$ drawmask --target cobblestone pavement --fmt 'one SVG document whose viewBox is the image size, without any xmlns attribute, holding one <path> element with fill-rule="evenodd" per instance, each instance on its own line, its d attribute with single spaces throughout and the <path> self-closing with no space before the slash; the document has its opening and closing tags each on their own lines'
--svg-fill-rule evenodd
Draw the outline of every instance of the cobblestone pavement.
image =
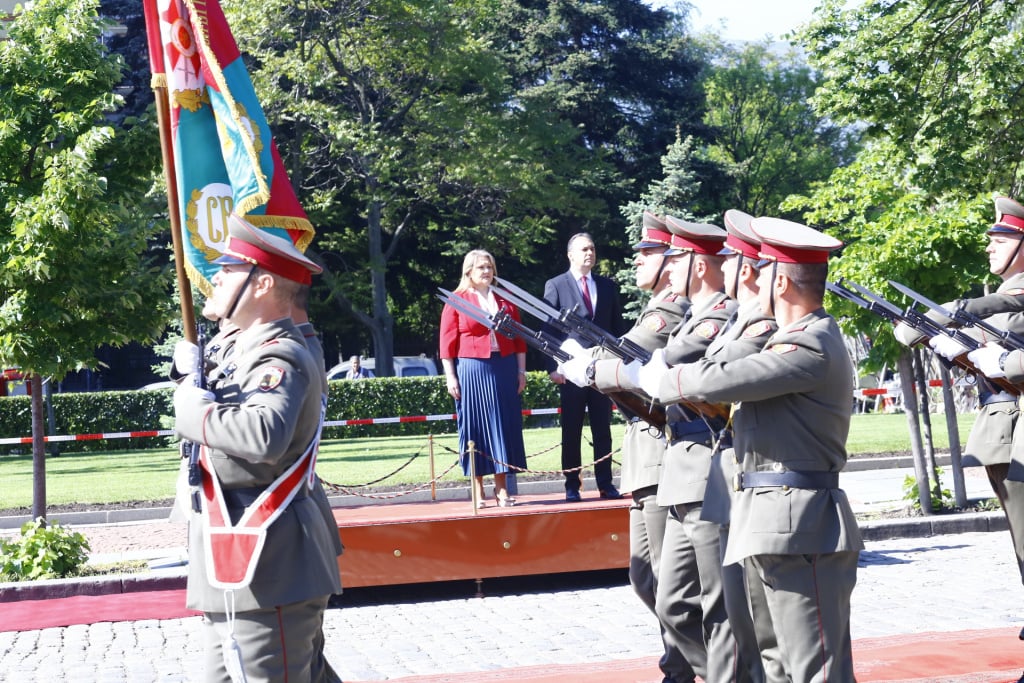
<svg viewBox="0 0 1024 683">
<path fill-rule="evenodd" d="M 484 582 L 482 597 L 476 597 L 473 583 L 349 591 L 326 615 L 327 656 L 345 680 L 376 681 L 412 675 L 482 671 L 531 665 L 584 663 L 658 656 L 657 622 L 633 594 L 622 571 L 571 576 Z M 894 539 L 869 543 L 862 555 L 857 589 L 853 593 L 852 636 L 857 639 L 909 633 L 1014 627 L 1020 625 L 1022 590 L 1008 531 Z M 111 623 L 0 634 L 0 680 L 21 682 L 88 681 L 111 683 L 199 680 L 198 618 Z M 1024 644 L 1013 638 L 1006 647 L 1020 649 L 1024 669 Z"/>
</svg>

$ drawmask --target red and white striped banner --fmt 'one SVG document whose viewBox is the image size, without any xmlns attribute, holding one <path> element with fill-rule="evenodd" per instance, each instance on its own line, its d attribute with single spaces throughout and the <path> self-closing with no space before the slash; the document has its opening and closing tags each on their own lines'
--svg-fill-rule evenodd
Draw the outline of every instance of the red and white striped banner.
<svg viewBox="0 0 1024 683">
<path fill-rule="evenodd" d="M 898 389 L 892 390 L 885 388 L 865 388 L 854 390 L 854 398 L 865 398 L 879 396 L 896 396 L 901 395 L 902 391 Z M 942 380 L 938 379 L 932 379 L 928 381 L 928 387 L 942 387 Z"/>
<path fill-rule="evenodd" d="M 436 421 L 455 420 L 457 416 L 453 413 L 433 415 L 354 419 L 330 421 L 324 421 L 324 427 L 355 426 L 383 424 L 393 424 Z M 92 440 L 168 436 L 174 436 L 173 430 L 158 430 L 154 431 L 119 432 L 76 435 L 69 435 L 45 436 L 43 441 L 49 443 L 56 442 L 81 441 Z M 528 409 L 522 411 L 523 417 L 532 416 L 558 414 L 562 412 L 560 408 L 548 408 L 544 409 Z M 32 443 L 32 436 L 22 437 L 0 438 L 0 445 L 21 444 L 28 444 Z"/>
</svg>

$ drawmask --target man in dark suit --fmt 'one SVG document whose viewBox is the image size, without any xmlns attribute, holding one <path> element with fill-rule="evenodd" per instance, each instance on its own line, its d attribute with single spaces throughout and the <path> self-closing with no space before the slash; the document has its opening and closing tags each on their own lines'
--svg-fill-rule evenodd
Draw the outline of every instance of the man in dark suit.
<svg viewBox="0 0 1024 683">
<path fill-rule="evenodd" d="M 565 472 L 566 501 L 577 502 L 581 500 L 580 492 L 581 440 L 585 413 L 589 412 L 591 435 L 594 452 L 596 484 L 601 498 L 618 499 L 621 495 L 613 483 L 611 460 L 612 443 L 610 426 L 612 403 L 607 396 L 589 387 L 581 388 L 566 380 L 557 370 L 555 362 L 549 359 L 548 369 L 551 380 L 560 386 L 561 410 L 561 442 L 562 468 Z M 626 331 L 616 284 L 611 279 L 591 273 L 596 261 L 596 249 L 592 237 L 586 233 L 578 233 L 570 238 L 567 247 L 570 270 L 546 281 L 543 299 L 559 310 L 576 308 L 577 312 L 591 320 L 598 326 L 618 336 Z"/>
</svg>

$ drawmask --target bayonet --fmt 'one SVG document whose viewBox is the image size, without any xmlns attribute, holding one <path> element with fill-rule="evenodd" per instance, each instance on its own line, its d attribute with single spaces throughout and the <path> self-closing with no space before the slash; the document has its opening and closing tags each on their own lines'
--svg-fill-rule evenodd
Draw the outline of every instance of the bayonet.
<svg viewBox="0 0 1024 683">
<path fill-rule="evenodd" d="M 501 310 L 493 315 L 445 289 L 439 288 L 438 298 L 461 313 L 487 327 L 511 339 L 520 337 L 524 342 L 560 363 L 569 360 L 572 356 L 560 348 L 561 342 L 545 331 L 535 331 L 515 319 L 507 311 Z M 637 416 L 659 430 L 663 430 L 666 423 L 664 407 L 639 394 L 623 391 L 606 394 L 619 406 L 621 411 L 629 416 Z"/>
<path fill-rule="evenodd" d="M 980 317 L 966 311 L 962 302 L 954 310 L 950 310 L 944 306 L 933 301 L 923 295 L 900 283 L 889 280 L 891 286 L 911 299 L 927 307 L 953 321 L 965 327 L 975 327 L 997 337 L 1013 349 L 1024 349 L 1024 338 L 1010 330 L 998 328 Z"/>
</svg>

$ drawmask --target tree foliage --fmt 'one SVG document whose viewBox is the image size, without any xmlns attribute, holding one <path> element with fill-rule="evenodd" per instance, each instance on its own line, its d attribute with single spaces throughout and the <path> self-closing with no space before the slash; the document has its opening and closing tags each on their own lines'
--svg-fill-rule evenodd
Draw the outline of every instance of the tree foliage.
<svg viewBox="0 0 1024 683">
<path fill-rule="evenodd" d="M 0 363 L 59 380 L 72 369 L 95 366 L 95 349 L 100 345 L 152 340 L 160 333 L 167 313 L 161 306 L 169 284 L 161 268 L 152 265 L 146 254 L 152 224 L 136 207 L 150 183 L 153 155 L 140 154 L 140 144 L 156 143 L 151 134 L 126 122 L 117 130 L 105 120 L 121 103 L 114 90 L 121 77 L 121 64 L 104 50 L 96 3 L 89 0 L 39 0 L 8 24 L 8 40 L 0 43 L 0 296 Z"/>
<path fill-rule="evenodd" d="M 735 47 L 718 43 L 714 69 L 710 69 L 704 86 L 708 105 L 704 121 L 715 130 L 714 141 L 706 148 L 708 157 L 726 168 L 733 182 L 726 208 L 739 208 L 754 215 L 780 215 L 781 202 L 791 194 L 804 193 L 812 182 L 825 180 L 834 169 L 850 162 L 856 147 L 857 135 L 852 127 L 841 127 L 815 112 L 808 102 L 818 86 L 819 76 L 793 51 L 781 55 L 766 43 Z"/>
<path fill-rule="evenodd" d="M 963 295 L 971 283 L 991 281 L 983 251 L 985 230 L 992 221 L 992 195 L 1015 191 L 1018 185 L 1019 150 L 1024 141 L 1016 125 L 1016 107 L 1021 95 L 1014 81 L 1020 57 L 1006 45 L 1021 37 L 1018 12 L 1000 3 L 868 2 L 849 9 L 835 0 L 821 4 L 813 21 L 799 34 L 811 64 L 824 75 L 813 101 L 819 112 L 840 122 L 861 125 L 867 142 L 854 163 L 836 171 L 828 181 L 816 185 L 808 197 L 791 199 L 785 207 L 804 211 L 805 220 L 831 231 L 847 243 L 833 274 L 851 278 L 900 303 L 902 298 L 886 285 L 888 279 L 898 280 L 940 302 Z M 847 330 L 859 330 L 876 340 L 870 365 L 894 361 L 899 348 L 873 316 L 833 301 L 848 317 Z"/>
<path fill-rule="evenodd" d="M 816 11 L 814 20 L 799 35 L 812 65 L 825 75 L 813 102 L 821 113 L 838 121 L 862 124 L 870 138 L 898 141 L 911 182 L 934 195 L 962 191 L 963 187 L 987 190 L 999 187 L 1014 195 L 1020 192 L 1022 173 L 1020 149 L 1024 148 L 1024 91 L 1019 86 L 1024 57 L 1019 48 L 1024 27 L 1019 3 L 988 0 L 977 2 L 933 2 L 925 0 L 877 0 L 849 5 L 841 0 L 827 0 Z"/>
<path fill-rule="evenodd" d="M 437 314 L 439 307 L 430 300 L 436 284 L 451 280 L 463 253 L 475 246 L 530 262 L 535 244 L 546 242 L 550 220 L 546 214 L 552 206 L 580 207 L 570 188 L 560 180 L 580 164 L 569 142 L 576 132 L 544 111 L 517 106 L 504 69 L 484 35 L 496 4 L 481 0 L 396 2 L 392 0 L 320 0 L 300 5 L 286 2 L 241 2 L 228 7 L 228 17 L 246 53 L 252 57 L 254 81 L 280 141 L 289 172 L 319 233 L 317 245 L 328 268 L 329 301 L 370 329 L 378 364 L 386 371 L 392 348 L 393 318 L 391 298 L 409 291 L 414 304 Z"/>
</svg>

